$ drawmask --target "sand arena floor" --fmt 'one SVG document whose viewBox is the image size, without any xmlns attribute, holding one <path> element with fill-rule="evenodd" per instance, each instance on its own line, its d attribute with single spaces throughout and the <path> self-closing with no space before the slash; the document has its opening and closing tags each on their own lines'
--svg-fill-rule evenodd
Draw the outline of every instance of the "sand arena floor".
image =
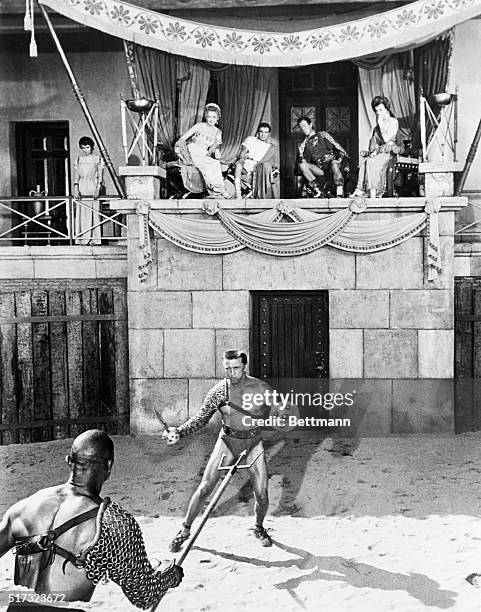
<svg viewBox="0 0 481 612">
<path fill-rule="evenodd" d="M 246 475 L 237 473 L 184 564 L 185 578 L 180 587 L 167 593 L 158 610 L 194 612 L 258 611 L 405 612 L 448 610 L 475 612 L 481 611 L 481 591 L 463 580 L 471 571 L 481 571 L 481 434 L 442 437 L 424 435 L 395 438 L 373 438 L 350 441 L 346 456 L 341 452 L 345 447 L 316 435 L 291 433 L 289 439 L 272 438 L 266 443 L 270 474 L 270 510 L 265 524 L 275 543 L 271 549 L 262 548 L 252 534 L 252 491 Z M 115 437 L 116 459 L 111 479 L 106 484 L 102 493 L 111 496 L 137 517 L 143 530 L 150 558 L 169 560 L 168 543 L 179 527 L 190 496 L 196 486 L 215 439 L 210 431 L 167 448 L 156 438 Z M 71 441 L 65 440 L 28 445 L 0 447 L 0 509 L 3 514 L 8 506 L 37 489 L 64 481 L 68 475 L 63 460 Z M 134 610 L 114 583 L 98 586 L 91 603 L 76 606 L 86 610 L 126 612 Z M 0 591 L 12 588 L 13 558 L 10 553 L 0 559 Z"/>
</svg>

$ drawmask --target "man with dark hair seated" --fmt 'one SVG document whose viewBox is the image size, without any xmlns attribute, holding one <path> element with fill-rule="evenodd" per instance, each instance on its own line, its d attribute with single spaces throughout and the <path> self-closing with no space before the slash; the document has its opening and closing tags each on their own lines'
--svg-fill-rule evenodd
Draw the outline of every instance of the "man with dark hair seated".
<svg viewBox="0 0 481 612">
<path fill-rule="evenodd" d="M 317 132 L 313 129 L 311 121 L 307 116 L 297 119 L 297 124 L 305 137 L 298 149 L 297 165 L 297 171 L 306 181 L 314 197 L 324 197 L 317 181 L 323 178 L 323 186 L 326 181 L 327 175 L 331 175 L 335 184 L 337 197 L 344 197 L 344 179 L 342 174 L 341 165 L 344 159 L 349 157 L 347 153 L 339 143 L 326 131 Z"/>
<path fill-rule="evenodd" d="M 274 146 L 270 142 L 271 126 L 266 122 L 261 122 L 258 127 L 257 136 L 249 136 L 243 141 L 241 151 L 237 162 L 236 160 L 234 181 L 235 189 L 235 196 L 238 200 L 242 197 L 241 188 L 241 183 L 244 175 L 252 186 L 252 197 L 262 199 L 269 199 L 274 198 L 273 185 L 278 175 L 278 169 L 276 163 L 276 151 Z"/>
<path fill-rule="evenodd" d="M 66 483 L 41 490 L 15 504 L 7 511 L 0 524 L 0 557 L 13 548 L 15 559 L 14 584 L 29 587 L 42 595 L 62 594 L 62 601 L 90 601 L 98 581 L 111 579 L 120 586 L 132 605 L 145 609 L 157 603 L 169 588 L 178 586 L 183 576 L 182 568 L 173 564 L 163 571 L 155 571 L 148 560 L 141 531 L 137 521 L 117 503 L 100 497 L 103 484 L 109 478 L 114 458 L 114 446 L 110 437 L 102 430 L 88 430 L 75 438 L 66 461 L 71 475 Z M 23 604 L 11 604 L 17 610 Z"/>
</svg>

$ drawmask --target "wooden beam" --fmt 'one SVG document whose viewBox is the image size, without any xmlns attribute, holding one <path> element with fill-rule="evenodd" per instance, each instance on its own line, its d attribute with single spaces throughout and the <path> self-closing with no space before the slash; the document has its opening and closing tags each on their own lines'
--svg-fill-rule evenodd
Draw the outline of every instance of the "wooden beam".
<svg viewBox="0 0 481 612">
<path fill-rule="evenodd" d="M 365 4 L 372 4 L 374 0 L 132 0 L 132 4 L 144 8 L 160 12 L 164 11 L 177 10 L 213 9 L 226 8 L 253 8 L 265 6 L 290 6 L 321 5 L 356 4 L 360 5 Z M 25 0 L 1 0 L 0 5 L 0 14 L 23 14 L 25 11 Z M 403 4 L 398 0 L 384 0 L 385 2 Z"/>
</svg>

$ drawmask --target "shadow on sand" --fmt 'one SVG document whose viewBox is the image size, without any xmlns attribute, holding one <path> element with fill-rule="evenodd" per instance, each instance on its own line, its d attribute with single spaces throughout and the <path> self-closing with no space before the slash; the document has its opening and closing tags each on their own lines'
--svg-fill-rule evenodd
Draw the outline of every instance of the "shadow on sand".
<svg viewBox="0 0 481 612">
<path fill-rule="evenodd" d="M 303 582 L 324 581 L 340 581 L 357 588 L 367 588 L 388 591 L 402 590 L 425 606 L 431 606 L 440 609 L 450 609 L 455 603 L 456 593 L 452 591 L 441 589 L 438 583 L 427 576 L 417 573 L 402 574 L 381 569 L 375 566 L 338 556 L 319 556 L 302 549 L 291 547 L 273 539 L 273 545 L 294 556 L 285 561 L 271 561 L 264 559 L 252 558 L 206 548 L 195 546 L 194 549 L 217 556 L 233 562 L 244 563 L 267 569 L 296 567 L 301 570 L 310 570 L 303 575 L 280 582 L 274 582 L 273 586 L 278 589 L 286 590 L 296 603 L 301 607 L 305 607 L 295 591 Z"/>
<path fill-rule="evenodd" d="M 359 439 L 354 437 L 348 440 L 337 438 L 332 439 L 328 434 L 322 435 L 308 431 L 304 432 L 292 432 L 286 436 L 271 435 L 264 440 L 264 445 L 267 456 L 269 477 L 279 476 L 281 493 L 276 508 L 272 508 L 271 514 L 275 516 L 287 515 L 292 516 L 304 516 L 304 509 L 298 497 L 309 465 L 315 453 L 325 444 L 328 438 L 330 442 L 330 451 L 340 456 L 350 454 L 356 450 L 359 444 Z M 251 482 L 248 478 L 236 492 L 219 504 L 212 516 L 222 516 L 235 514 L 239 503 L 253 504 L 253 490 Z"/>
</svg>

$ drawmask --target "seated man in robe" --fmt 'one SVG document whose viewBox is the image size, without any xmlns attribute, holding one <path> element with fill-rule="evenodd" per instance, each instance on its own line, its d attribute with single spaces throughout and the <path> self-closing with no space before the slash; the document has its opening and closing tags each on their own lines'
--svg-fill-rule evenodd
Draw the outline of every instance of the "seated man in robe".
<svg viewBox="0 0 481 612">
<path fill-rule="evenodd" d="M 276 151 L 274 146 L 269 142 L 271 130 L 270 124 L 262 122 L 258 125 L 257 136 L 249 136 L 243 141 L 241 151 L 235 166 L 235 176 L 234 180 L 235 190 L 235 196 L 238 200 L 242 197 L 241 192 L 241 182 L 244 176 L 252 183 L 252 194 L 254 198 L 263 199 L 269 199 L 274 198 L 273 185 L 278 174 L 278 170 L 276 166 Z"/>
<path fill-rule="evenodd" d="M 326 181 L 326 176 L 331 175 L 336 186 L 336 197 L 344 197 L 344 180 L 341 169 L 341 165 L 344 159 L 349 157 L 341 145 L 326 131 L 317 132 L 313 129 L 311 121 L 308 117 L 300 117 L 297 122 L 298 126 L 305 137 L 298 149 L 297 169 L 299 174 L 305 178 L 313 197 L 324 197 L 317 180 L 322 179 L 322 186 Z"/>
</svg>

